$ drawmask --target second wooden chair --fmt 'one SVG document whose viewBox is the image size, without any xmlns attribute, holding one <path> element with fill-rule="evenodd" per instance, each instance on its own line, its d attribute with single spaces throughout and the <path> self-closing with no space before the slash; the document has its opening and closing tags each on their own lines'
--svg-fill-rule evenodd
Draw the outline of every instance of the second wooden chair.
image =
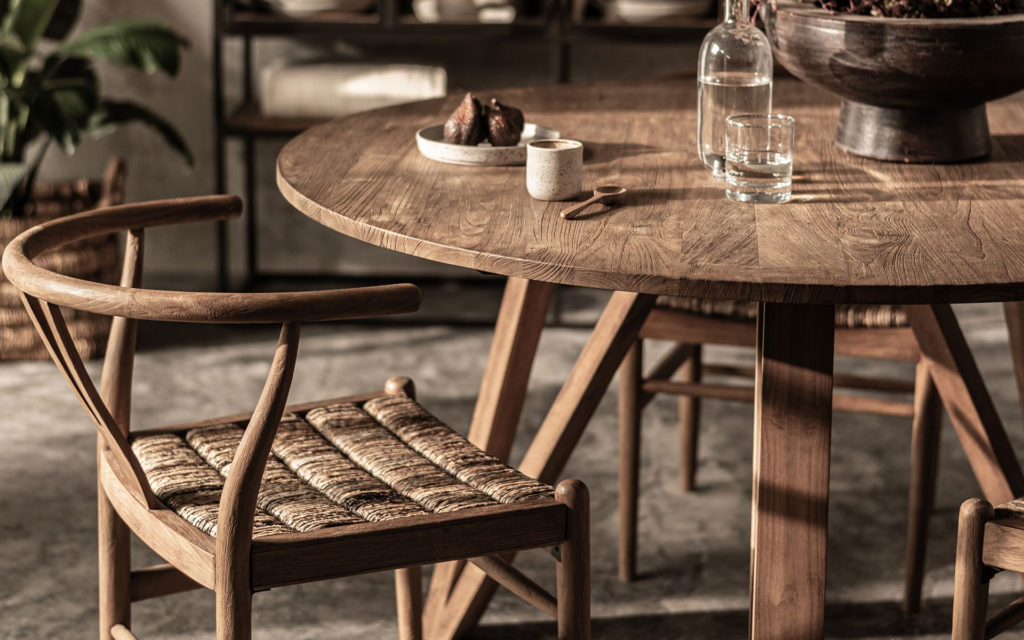
<svg viewBox="0 0 1024 640">
<path fill-rule="evenodd" d="M 975 498 L 965 501 L 960 508 L 954 582 L 953 625 L 952 640 L 982 640 L 993 637 L 1024 621 L 1024 596 L 1019 597 L 986 619 L 988 602 L 989 582 L 994 575 L 1004 570 L 1024 573 L 1024 498 L 1017 498 L 995 508 L 987 501 Z"/>
</svg>

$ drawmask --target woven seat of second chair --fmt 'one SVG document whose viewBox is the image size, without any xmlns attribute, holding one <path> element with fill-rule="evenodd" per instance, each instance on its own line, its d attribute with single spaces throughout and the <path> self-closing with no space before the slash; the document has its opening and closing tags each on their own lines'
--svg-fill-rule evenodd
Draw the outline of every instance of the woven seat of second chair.
<svg viewBox="0 0 1024 640">
<path fill-rule="evenodd" d="M 313 530 L 434 513 L 445 513 L 500 504 L 513 504 L 553 496 L 553 488 L 524 475 L 478 449 L 406 396 L 386 396 L 359 403 L 326 404 L 301 413 L 287 413 L 281 421 L 259 491 L 253 537 Z M 244 432 L 245 422 L 229 422 L 170 433 L 139 434 L 131 445 L 157 497 L 196 528 L 215 536 L 220 496 L 233 457 Z"/>
<path fill-rule="evenodd" d="M 737 320 L 756 321 L 758 305 L 758 301 L 749 301 L 727 300 L 677 296 L 660 296 L 655 303 L 657 307 L 706 316 Z M 835 327 L 840 328 L 893 328 L 910 326 L 905 313 L 901 306 L 889 305 L 849 304 L 836 305 L 835 316 Z"/>
<path fill-rule="evenodd" d="M 1024 520 L 1024 496 L 1018 497 L 994 507 L 994 515 L 996 519 L 1012 518 Z"/>
</svg>

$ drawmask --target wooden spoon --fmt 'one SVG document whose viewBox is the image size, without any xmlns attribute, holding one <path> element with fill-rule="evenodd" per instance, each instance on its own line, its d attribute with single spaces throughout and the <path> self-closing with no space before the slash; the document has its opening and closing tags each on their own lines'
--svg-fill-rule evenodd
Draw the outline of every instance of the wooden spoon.
<svg viewBox="0 0 1024 640">
<path fill-rule="evenodd" d="M 595 203 L 611 201 L 623 195 L 627 192 L 627 188 L 616 186 L 600 186 L 594 189 L 593 196 L 560 212 L 561 219 L 573 219 L 577 217 L 579 212 L 590 205 Z"/>
</svg>

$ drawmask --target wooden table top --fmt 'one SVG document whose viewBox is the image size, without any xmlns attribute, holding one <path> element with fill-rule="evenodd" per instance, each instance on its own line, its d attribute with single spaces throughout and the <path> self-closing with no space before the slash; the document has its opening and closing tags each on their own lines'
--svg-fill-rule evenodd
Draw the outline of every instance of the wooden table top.
<svg viewBox="0 0 1024 640">
<path fill-rule="evenodd" d="M 1005 100 L 988 105 L 994 152 L 987 161 L 957 165 L 904 165 L 883 163 L 847 155 L 831 146 L 839 100 L 790 79 L 775 83 L 775 110 L 797 118 L 793 201 L 779 205 L 740 204 L 724 198 L 724 188 L 703 167 L 696 154 L 696 83 L 690 80 L 548 86 L 495 92 L 503 101 L 523 108 L 527 120 L 557 129 L 585 143 L 584 189 L 611 183 L 631 189 L 624 201 L 603 212 L 568 222 L 557 215 L 568 204 L 534 201 L 525 190 L 525 167 L 471 167 L 442 164 L 420 156 L 413 137 L 418 128 L 443 122 L 462 96 L 401 106 L 338 119 L 312 128 L 291 141 L 278 157 L 278 184 L 287 199 L 303 213 L 340 232 L 375 245 L 445 263 L 536 280 L 618 290 L 786 302 L 921 303 L 1024 299 L 1024 102 Z"/>
</svg>

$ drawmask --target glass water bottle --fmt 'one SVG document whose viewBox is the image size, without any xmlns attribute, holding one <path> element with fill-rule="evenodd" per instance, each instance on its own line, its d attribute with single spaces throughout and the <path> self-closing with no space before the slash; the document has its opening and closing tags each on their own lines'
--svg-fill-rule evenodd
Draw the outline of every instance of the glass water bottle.
<svg viewBox="0 0 1024 640">
<path fill-rule="evenodd" d="M 749 0 L 723 0 L 724 22 L 710 31 L 704 39 L 700 50 L 698 66 L 698 152 L 705 166 L 713 171 L 716 178 L 724 178 L 724 165 L 726 117 L 735 114 L 771 114 L 772 88 L 772 55 L 767 37 L 750 20 Z"/>
</svg>

